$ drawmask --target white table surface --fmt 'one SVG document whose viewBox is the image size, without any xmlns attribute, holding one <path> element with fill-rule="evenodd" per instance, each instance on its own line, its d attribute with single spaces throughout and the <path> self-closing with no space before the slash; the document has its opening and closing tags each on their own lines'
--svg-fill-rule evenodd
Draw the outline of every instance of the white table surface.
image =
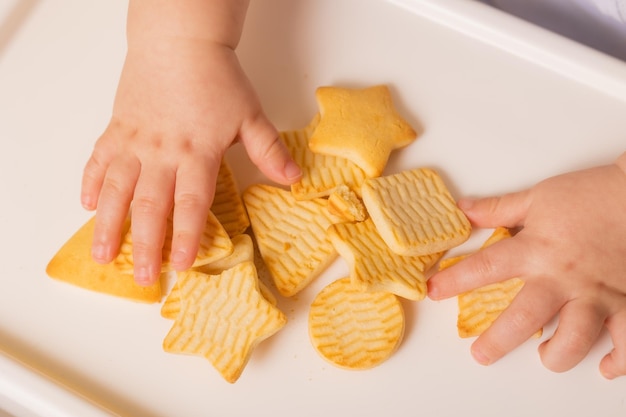
<svg viewBox="0 0 626 417">
<path fill-rule="evenodd" d="M 324 285 L 348 272 L 341 259 L 294 300 L 280 300 L 289 322 L 283 330 L 257 348 L 241 378 L 231 386 L 202 358 L 165 354 L 160 345 L 171 323 L 159 316 L 160 305 L 142 305 L 86 291 L 48 279 L 44 267 L 63 242 L 91 216 L 79 204 L 80 176 L 94 142 L 107 123 L 124 54 L 125 1 L 13 0 L 0 8 L 0 187 L 0 252 L 0 409 L 20 415 L 96 416 L 114 414 L 125 416 L 336 415 L 508 416 L 553 415 L 618 417 L 626 414 L 626 378 L 607 382 L 597 371 L 599 361 L 612 345 L 605 333 L 585 360 L 571 371 L 557 375 L 543 368 L 535 348 L 555 330 L 552 322 L 540 340 L 531 340 L 489 368 L 475 364 L 469 353 L 470 341 L 456 336 L 456 300 L 406 302 L 407 330 L 402 346 L 391 359 L 373 370 L 352 372 L 333 367 L 318 356 L 308 341 L 306 318 L 310 301 Z M 398 106 L 410 122 L 423 127 L 424 133 L 413 145 L 393 155 L 387 172 L 420 166 L 437 167 L 456 196 L 475 196 L 517 190 L 552 174 L 611 161 L 626 148 L 626 65 L 467 0 L 415 1 L 417 14 L 381 0 L 253 0 L 239 53 L 268 113 L 280 130 L 304 127 L 317 109 L 313 92 L 318 85 L 365 86 L 387 82 Z M 228 153 L 242 187 L 262 179 L 237 146 Z M 460 250 L 476 247 L 480 233 Z"/>
</svg>

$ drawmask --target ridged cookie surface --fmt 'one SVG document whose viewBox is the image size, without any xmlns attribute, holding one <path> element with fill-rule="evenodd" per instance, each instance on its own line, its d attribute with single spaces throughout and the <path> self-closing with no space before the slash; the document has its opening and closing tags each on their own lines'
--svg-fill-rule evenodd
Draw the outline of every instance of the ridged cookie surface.
<svg viewBox="0 0 626 417">
<path fill-rule="evenodd" d="M 524 285 L 523 281 L 517 278 L 512 278 L 507 280 L 487 285 L 471 291 L 459 294 L 457 299 L 459 311 L 457 321 L 457 326 L 459 337 L 471 337 L 481 335 L 509 305 Z"/>
<path fill-rule="evenodd" d="M 346 260 L 350 267 L 350 275 L 353 285 L 363 291 L 386 291 L 411 300 L 422 300 L 426 293 L 426 283 L 425 272 L 437 262 L 443 253 L 432 254 L 423 256 L 402 256 L 391 251 L 380 236 L 370 218 L 362 222 L 333 224 L 328 231 L 328 236 L 338 252 Z"/>
<path fill-rule="evenodd" d="M 323 271 L 336 258 L 337 253 L 326 235 L 326 229 L 336 220 L 326 209 L 326 199 L 296 200 L 290 191 L 267 185 L 258 184 L 250 187 L 245 191 L 243 197 L 249 216 L 259 250 L 279 292 L 284 296 L 292 296 L 301 290 Z"/>
<path fill-rule="evenodd" d="M 210 275 L 216 275 L 243 262 L 253 262 L 254 258 L 254 251 L 252 239 L 248 234 L 241 234 L 234 237 L 232 240 L 234 247 L 233 253 L 227 257 L 206 265 L 195 268 L 194 269 L 200 272 Z M 161 315 L 166 318 L 175 319 L 180 310 L 180 291 L 177 281 L 173 286 L 163 303 L 161 309 Z M 259 282 L 261 291 L 265 295 L 269 291 Z M 271 302 L 276 306 L 276 300 L 272 298 Z"/>
<path fill-rule="evenodd" d="M 166 352 L 196 355 L 206 358 L 220 373 L 226 381 L 233 383 L 239 378 L 248 361 L 253 350 L 260 342 L 280 330 L 286 323 L 285 315 L 261 296 L 254 267 L 251 262 L 244 262 L 218 275 L 208 275 L 195 271 L 187 271 L 180 274 L 178 283 L 181 295 L 181 310 L 163 342 L 163 347 Z"/>
<path fill-rule="evenodd" d="M 424 255 L 444 251 L 461 244 L 469 238 L 471 231 L 470 222 L 456 204 L 440 176 L 433 170 L 425 168 L 401 171 L 396 174 L 366 180 L 362 187 L 362 198 L 369 214 L 382 238 L 393 251 L 402 255 Z"/>
<path fill-rule="evenodd" d="M 392 294 L 383 292 L 363 292 L 353 286 L 349 278 L 343 278 L 326 286 L 317 296 L 310 307 L 309 320 L 309 335 L 314 348 L 322 357 L 338 367 L 357 370 L 368 369 L 378 365 L 386 360 L 395 352 L 403 337 L 405 324 L 403 308 L 397 297 Z"/>
<path fill-rule="evenodd" d="M 211 207 L 211 210 L 231 238 L 237 235 L 244 233 L 249 226 L 249 221 L 241 196 L 240 192 L 231 168 L 227 161 L 223 160 L 220 166 L 217 179 L 214 200 Z"/>
</svg>

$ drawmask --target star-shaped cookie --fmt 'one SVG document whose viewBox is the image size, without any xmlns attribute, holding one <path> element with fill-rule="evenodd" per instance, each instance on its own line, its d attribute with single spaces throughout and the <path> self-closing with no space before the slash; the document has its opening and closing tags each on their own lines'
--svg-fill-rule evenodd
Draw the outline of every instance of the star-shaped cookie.
<svg viewBox="0 0 626 417">
<path fill-rule="evenodd" d="M 286 324 L 286 316 L 262 296 L 259 289 L 255 268 L 253 262 L 244 262 L 218 275 L 209 275 L 190 270 L 180 274 L 177 283 L 181 294 L 180 312 L 163 342 L 163 348 L 166 352 L 196 355 L 206 358 L 220 373 L 226 381 L 233 383 L 239 378 L 255 347 L 263 340 L 274 334 Z"/>
<path fill-rule="evenodd" d="M 234 247 L 233 253 L 227 257 L 219 260 L 210 264 L 192 269 L 209 275 L 217 275 L 228 269 L 232 268 L 243 262 L 254 262 L 254 252 L 253 241 L 250 235 L 246 234 L 241 234 L 234 237 L 232 240 Z M 161 314 L 163 318 L 174 319 L 179 315 L 180 307 L 181 297 L 178 283 L 176 282 L 173 286 L 161 307 Z M 259 288 L 263 296 L 275 306 L 277 301 L 272 292 L 259 280 Z"/>
<path fill-rule="evenodd" d="M 390 92 L 385 84 L 362 89 L 353 89 L 334 87 L 320 87 L 315 91 L 321 117 L 319 124 L 310 138 L 309 145 L 313 152 L 337 156 L 348 159 L 365 171 L 369 177 L 376 177 L 382 174 L 392 150 L 408 145 L 416 139 L 417 134 L 411 125 L 400 116 L 394 106 Z"/>
</svg>

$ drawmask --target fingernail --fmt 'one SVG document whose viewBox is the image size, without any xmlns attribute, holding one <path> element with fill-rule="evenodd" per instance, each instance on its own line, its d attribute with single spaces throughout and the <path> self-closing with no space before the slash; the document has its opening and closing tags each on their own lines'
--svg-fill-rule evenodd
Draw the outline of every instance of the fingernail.
<svg viewBox="0 0 626 417">
<path fill-rule="evenodd" d="M 94 203 L 89 196 L 83 196 L 81 199 L 81 204 L 84 209 L 88 210 L 92 210 L 94 207 L 95 206 Z"/>
<path fill-rule="evenodd" d="M 107 247 L 101 244 L 95 244 L 92 248 L 91 254 L 93 259 L 97 262 L 100 263 L 105 263 L 109 262 L 108 252 Z"/>
<path fill-rule="evenodd" d="M 428 297 L 434 300 L 438 300 L 440 297 L 440 293 L 439 289 L 435 286 L 429 284 L 427 287 L 427 289 Z"/>
<path fill-rule="evenodd" d="M 607 370 L 602 370 L 602 369 L 600 370 L 603 377 L 609 380 L 611 380 L 615 378 L 617 376 L 611 372 Z"/>
<path fill-rule="evenodd" d="M 135 270 L 134 274 L 134 278 L 135 282 L 139 285 L 146 286 L 153 284 L 153 275 L 151 272 L 151 268 L 147 267 L 140 267 Z"/>
<path fill-rule="evenodd" d="M 471 353 L 474 359 L 480 364 L 485 366 L 490 364 L 490 361 L 488 357 L 483 354 L 480 350 L 472 348 Z"/>
<path fill-rule="evenodd" d="M 285 176 L 286 176 L 288 180 L 294 180 L 298 178 L 302 175 L 302 172 L 300 168 L 295 162 L 290 160 L 285 166 L 284 170 Z"/>
<path fill-rule="evenodd" d="M 178 266 L 179 265 L 184 264 L 187 258 L 187 254 L 186 252 L 181 250 L 177 250 L 176 252 L 172 253 L 171 257 L 171 261 L 174 266 Z"/>
</svg>

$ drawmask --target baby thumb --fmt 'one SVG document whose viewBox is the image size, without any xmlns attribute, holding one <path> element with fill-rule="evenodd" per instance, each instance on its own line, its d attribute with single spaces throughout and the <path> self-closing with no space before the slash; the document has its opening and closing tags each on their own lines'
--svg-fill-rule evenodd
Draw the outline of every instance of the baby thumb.
<svg viewBox="0 0 626 417">
<path fill-rule="evenodd" d="M 276 129 L 270 121 L 261 113 L 257 118 L 243 129 L 240 135 L 240 141 L 244 146 L 252 162 L 258 167 L 260 171 L 270 179 L 280 184 L 287 185 L 294 183 L 300 178 L 302 174 L 301 170 L 293 160 L 288 150 L 280 138 Z"/>
<path fill-rule="evenodd" d="M 511 228 L 521 226 L 524 222 L 530 201 L 530 194 L 528 190 L 499 196 L 475 199 L 466 198 L 458 200 L 458 206 L 465 214 L 472 223 L 478 227 L 484 227 L 489 228 L 502 226 Z"/>
</svg>

